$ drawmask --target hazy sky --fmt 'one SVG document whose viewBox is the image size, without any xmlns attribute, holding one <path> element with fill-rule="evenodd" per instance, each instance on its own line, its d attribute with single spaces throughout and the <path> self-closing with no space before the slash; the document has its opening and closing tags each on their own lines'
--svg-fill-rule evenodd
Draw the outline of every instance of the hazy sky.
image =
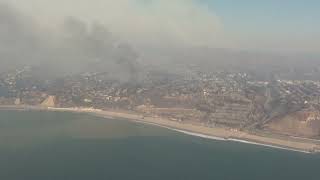
<svg viewBox="0 0 320 180">
<path fill-rule="evenodd" d="M 295 50 L 320 52 L 319 43 L 318 39 L 320 39 L 320 0 L 200 0 L 197 2 L 201 2 L 206 5 L 218 15 L 223 23 L 225 30 L 231 35 L 240 39 L 251 47 L 257 46 L 257 47 L 278 49 L 291 49 Z"/>
<path fill-rule="evenodd" d="M 134 44 L 141 46 L 167 46 L 172 45 L 183 46 L 204 46 L 224 48 L 251 49 L 302 52 L 311 52 L 320 53 L 320 1 L 316 0 L 0 0 L 12 4 L 18 9 L 22 10 L 25 14 L 34 16 L 41 24 L 52 27 L 61 22 L 62 18 L 66 16 L 72 16 L 79 17 L 87 21 L 98 21 L 106 25 L 108 29 L 120 38 Z"/>
</svg>

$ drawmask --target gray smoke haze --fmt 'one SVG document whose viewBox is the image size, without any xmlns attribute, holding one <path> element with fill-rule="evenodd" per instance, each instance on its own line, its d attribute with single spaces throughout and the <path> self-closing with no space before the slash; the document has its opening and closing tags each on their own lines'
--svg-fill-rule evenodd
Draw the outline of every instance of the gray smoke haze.
<svg viewBox="0 0 320 180">
<path fill-rule="evenodd" d="M 3 70 L 14 67 L 19 65 L 23 65 L 25 59 L 28 59 L 28 63 L 33 63 L 32 61 L 35 59 L 39 59 L 39 57 L 36 57 L 39 52 L 39 49 L 41 49 L 41 45 L 40 38 L 37 34 L 31 20 L 23 16 L 11 7 L 5 4 L 0 4 L 0 40 L 0 46 L 1 70 Z"/>
<path fill-rule="evenodd" d="M 88 24 L 81 20 L 74 17 L 67 17 L 56 30 L 50 30 L 42 27 L 38 24 L 33 19 L 22 14 L 12 7 L 6 4 L 0 4 L 0 58 L 1 64 L 0 71 L 4 71 L 23 66 L 35 66 L 39 72 L 49 76 L 64 75 L 70 75 L 83 72 L 107 72 L 116 79 L 125 80 L 133 78 L 138 71 L 138 63 L 137 61 L 138 55 L 131 46 L 116 39 L 108 30 L 104 25 L 98 23 Z"/>
<path fill-rule="evenodd" d="M 49 23 L 39 22 L 39 18 L 35 18 L 24 13 L 7 4 L 0 3 L 0 72 L 6 71 L 25 66 L 33 66 L 40 77 L 59 77 L 63 76 L 89 72 L 100 73 L 107 73 L 110 78 L 125 81 L 136 79 L 147 67 L 171 73 L 189 73 L 189 67 L 192 66 L 202 71 L 224 70 L 229 71 L 244 71 L 266 77 L 275 72 L 279 72 L 283 71 L 290 72 L 296 76 L 311 71 L 320 72 L 320 68 L 319 55 L 313 56 L 307 55 L 262 53 L 225 49 L 221 49 L 204 46 L 198 46 L 190 42 L 196 39 L 200 42 L 207 34 L 202 33 L 200 38 L 183 38 L 182 44 L 177 45 L 177 43 L 163 42 L 165 35 L 159 35 L 160 43 L 141 44 L 136 44 L 129 38 L 126 42 L 126 36 L 120 37 L 118 32 L 111 32 L 107 26 L 99 22 L 83 20 L 79 17 L 71 16 L 63 18 L 60 23 L 54 22 L 52 26 L 48 26 Z M 141 33 L 145 32 L 146 36 L 143 41 L 151 37 L 156 38 L 146 31 L 135 27 L 131 24 L 134 32 L 140 35 L 136 37 L 142 37 Z M 192 34 L 200 34 L 197 30 L 192 30 Z M 158 20 L 163 23 L 164 19 L 160 18 Z M 205 29 L 205 27 L 200 26 L 196 28 Z M 161 30 L 157 25 L 157 32 Z M 111 29 L 116 30 L 113 25 Z"/>
</svg>

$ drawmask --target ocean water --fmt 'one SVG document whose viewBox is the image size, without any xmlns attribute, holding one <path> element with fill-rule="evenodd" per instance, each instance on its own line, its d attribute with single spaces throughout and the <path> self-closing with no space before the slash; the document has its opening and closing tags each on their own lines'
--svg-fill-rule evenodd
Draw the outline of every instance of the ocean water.
<svg viewBox="0 0 320 180">
<path fill-rule="evenodd" d="M 104 119 L 83 114 L 78 114 L 58 112 L 33 112 L 11 111 L 0 111 L 0 180 L 279 180 L 320 180 L 320 156 L 239 143 L 235 142 L 227 142 L 204 139 L 187 135 L 153 126 L 119 120 Z"/>
</svg>

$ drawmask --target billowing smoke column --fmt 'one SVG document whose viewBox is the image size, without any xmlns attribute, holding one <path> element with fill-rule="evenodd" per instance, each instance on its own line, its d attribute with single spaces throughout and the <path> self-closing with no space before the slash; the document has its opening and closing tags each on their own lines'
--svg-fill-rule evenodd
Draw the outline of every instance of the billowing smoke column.
<svg viewBox="0 0 320 180">
<path fill-rule="evenodd" d="M 121 81 L 132 81 L 137 76 L 139 65 L 137 62 L 138 55 L 130 45 L 118 41 L 102 24 L 96 23 L 89 25 L 79 19 L 72 17 L 68 17 L 57 30 L 45 30 L 30 18 L 24 16 L 13 8 L 4 4 L 0 4 L 0 64 L 1 62 L 0 71 L 3 71 L 20 67 L 25 65 L 36 67 L 36 71 L 44 76 L 51 77 L 57 77 L 67 75 L 72 75 L 87 72 L 101 72 L 109 74 L 109 78 Z"/>
</svg>

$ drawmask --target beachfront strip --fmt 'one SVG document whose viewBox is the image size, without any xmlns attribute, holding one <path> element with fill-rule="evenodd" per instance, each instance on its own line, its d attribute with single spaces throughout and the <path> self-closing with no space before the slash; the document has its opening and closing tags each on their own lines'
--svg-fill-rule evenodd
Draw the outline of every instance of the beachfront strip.
<svg viewBox="0 0 320 180">
<path fill-rule="evenodd" d="M 157 126 L 165 128 L 182 133 L 203 138 L 224 141 L 233 141 L 269 147 L 274 148 L 283 149 L 307 153 L 320 153 L 320 141 L 311 139 L 307 139 L 292 137 L 285 137 L 269 136 L 254 134 L 229 128 L 210 127 L 206 127 L 198 124 L 193 123 L 188 123 L 180 122 L 158 117 L 149 117 L 138 114 L 133 112 L 104 110 L 91 108 L 83 108 L 79 107 L 69 108 L 56 108 L 50 107 L 28 106 L 1 106 L 1 109 L 21 110 L 52 111 L 62 112 L 83 113 L 89 113 L 89 114 L 105 118 L 109 118 L 123 120 L 127 120 L 139 123 L 143 123 Z"/>
</svg>

